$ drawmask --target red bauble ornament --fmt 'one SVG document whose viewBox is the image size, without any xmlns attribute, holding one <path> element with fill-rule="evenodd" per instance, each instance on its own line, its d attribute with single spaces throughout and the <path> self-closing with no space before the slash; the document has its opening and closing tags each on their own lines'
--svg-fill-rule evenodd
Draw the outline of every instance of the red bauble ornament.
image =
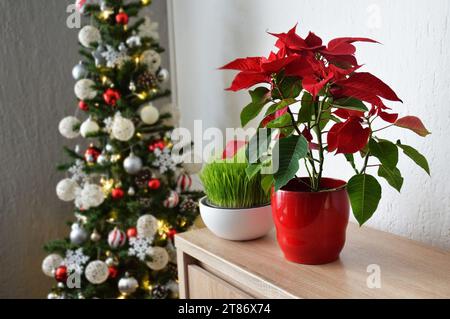
<svg viewBox="0 0 450 319">
<path fill-rule="evenodd" d="M 80 100 L 78 105 L 79 109 L 86 112 L 89 111 L 89 105 L 85 102 Z"/>
<path fill-rule="evenodd" d="M 112 191 L 111 196 L 112 194 L 112 198 L 117 200 L 118 199 L 122 199 L 124 197 L 125 193 L 123 189 L 119 188 L 114 188 Z"/>
<path fill-rule="evenodd" d="M 115 279 L 118 275 L 118 269 L 116 267 L 112 266 L 111 265 L 108 269 L 109 273 L 109 278 Z"/>
<path fill-rule="evenodd" d="M 126 233 L 128 238 L 132 238 L 137 237 L 137 229 L 135 228 L 129 228 Z"/>
<path fill-rule="evenodd" d="M 167 236 L 172 240 L 173 240 L 175 236 L 177 233 L 177 231 L 175 229 L 171 229 L 167 232 Z"/>
<path fill-rule="evenodd" d="M 101 151 L 97 148 L 92 145 L 85 151 L 84 157 L 86 161 L 87 162 L 91 164 L 96 163 L 97 159 L 101 154 Z"/>
<path fill-rule="evenodd" d="M 152 190 L 156 190 L 160 188 L 161 187 L 161 183 L 159 179 L 151 179 L 148 184 L 149 188 Z"/>
<path fill-rule="evenodd" d="M 162 141 L 157 141 L 152 144 L 148 146 L 150 147 L 148 148 L 150 152 L 152 152 L 156 150 L 157 149 L 163 150 L 165 147 L 166 146 L 164 142 Z"/>
<path fill-rule="evenodd" d="M 116 15 L 116 22 L 119 24 L 125 25 L 128 24 L 129 20 L 129 16 L 124 12 L 121 12 Z"/>
<path fill-rule="evenodd" d="M 59 266 L 55 271 L 55 277 L 56 281 L 61 282 L 66 282 L 67 278 L 68 278 L 68 274 L 67 267 L 65 266 Z"/>
<path fill-rule="evenodd" d="M 117 102 L 121 97 L 120 93 L 117 90 L 113 89 L 108 89 L 104 92 L 103 97 L 105 103 L 111 106 L 115 106 L 117 103 Z"/>
</svg>

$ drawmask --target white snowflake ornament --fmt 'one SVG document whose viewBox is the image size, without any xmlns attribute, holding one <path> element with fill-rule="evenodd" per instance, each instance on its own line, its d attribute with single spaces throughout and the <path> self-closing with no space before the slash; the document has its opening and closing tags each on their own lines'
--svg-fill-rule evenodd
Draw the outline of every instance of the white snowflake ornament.
<svg viewBox="0 0 450 319">
<path fill-rule="evenodd" d="M 167 172 L 168 171 L 175 171 L 177 166 L 178 162 L 172 157 L 170 148 L 165 148 L 161 151 L 158 147 L 154 152 L 156 159 L 152 164 L 156 167 L 159 167 L 160 173 L 163 174 Z"/>
<path fill-rule="evenodd" d="M 63 262 L 64 265 L 66 266 L 69 273 L 73 273 L 74 272 L 81 275 L 83 273 L 85 264 L 89 261 L 90 258 L 83 253 L 83 250 L 84 249 L 80 248 L 76 250 L 67 250 L 66 252 L 66 256 Z"/>
<path fill-rule="evenodd" d="M 129 247 L 128 254 L 130 256 L 135 256 L 142 261 L 145 261 L 147 255 L 149 250 L 151 249 L 151 246 L 153 239 L 147 237 L 143 237 L 137 236 L 139 237 L 134 237 L 129 239 L 130 249 Z"/>
<path fill-rule="evenodd" d="M 102 53 L 102 56 L 105 58 L 106 62 L 106 66 L 109 68 L 114 68 L 116 67 L 121 68 L 125 63 L 131 59 L 127 52 L 126 51 L 126 47 L 121 46 L 119 51 L 115 49 L 111 46 L 107 46 L 107 51 Z"/>
</svg>

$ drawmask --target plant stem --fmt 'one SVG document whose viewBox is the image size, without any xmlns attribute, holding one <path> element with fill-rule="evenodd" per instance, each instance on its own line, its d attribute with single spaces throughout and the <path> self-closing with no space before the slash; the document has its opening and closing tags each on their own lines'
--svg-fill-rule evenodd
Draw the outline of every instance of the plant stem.
<svg viewBox="0 0 450 319">
<path fill-rule="evenodd" d="M 320 184 L 323 172 L 324 160 L 324 151 L 322 137 L 321 129 L 320 124 L 323 105 L 325 102 L 325 98 L 322 102 L 318 102 L 319 106 L 317 118 L 316 120 L 318 141 L 319 147 L 319 160 L 320 162 L 319 167 L 319 171 L 317 179 L 316 191 L 319 191 L 320 187 Z"/>
</svg>

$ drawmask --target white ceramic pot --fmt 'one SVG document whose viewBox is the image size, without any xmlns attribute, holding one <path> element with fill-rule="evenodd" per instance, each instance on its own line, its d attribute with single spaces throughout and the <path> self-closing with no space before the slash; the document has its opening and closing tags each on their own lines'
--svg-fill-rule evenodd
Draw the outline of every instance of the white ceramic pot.
<svg viewBox="0 0 450 319">
<path fill-rule="evenodd" d="M 253 208 L 240 209 L 236 208 L 222 208 L 208 205 L 206 196 L 200 200 L 200 211 L 202 219 L 209 230 L 217 236 L 227 240 L 240 241 L 253 240 L 264 236 L 271 231 L 274 225 L 272 215 L 271 205 L 262 206 Z"/>
</svg>

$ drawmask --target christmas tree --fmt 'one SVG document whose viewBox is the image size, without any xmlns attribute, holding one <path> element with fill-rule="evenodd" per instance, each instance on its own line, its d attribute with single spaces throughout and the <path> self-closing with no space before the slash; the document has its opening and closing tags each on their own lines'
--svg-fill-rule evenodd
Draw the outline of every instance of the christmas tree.
<svg viewBox="0 0 450 319">
<path fill-rule="evenodd" d="M 66 178 L 59 182 L 56 188 L 57 195 L 61 200 L 74 203 L 74 220 L 69 223 L 71 229 L 69 238 L 48 243 L 45 248 L 49 255 L 43 260 L 42 269 L 45 274 L 55 279 L 55 285 L 48 298 L 145 298 L 149 299 L 176 298 L 178 293 L 176 259 L 173 237 L 176 233 L 188 230 L 198 217 L 197 201 L 201 193 L 191 190 L 193 170 L 187 171 L 178 157 L 172 156 L 173 144 L 169 136 L 173 128 L 170 124 L 171 114 L 160 112 L 153 101 L 171 95 L 167 88 L 168 71 L 160 66 L 163 49 L 159 46 L 158 25 L 147 18 L 137 17 L 142 9 L 150 4 L 151 0 L 130 1 L 118 0 L 77 0 L 77 9 L 91 22 L 80 29 L 79 38 L 82 60 L 73 70 L 75 81 L 75 93 L 78 102 L 77 115 L 84 118 L 83 123 L 75 116 L 66 117 L 60 122 L 59 129 L 64 138 L 73 139 L 82 136 L 86 144 L 85 149 L 65 147 L 70 160 L 58 168 L 66 172 Z"/>
</svg>

